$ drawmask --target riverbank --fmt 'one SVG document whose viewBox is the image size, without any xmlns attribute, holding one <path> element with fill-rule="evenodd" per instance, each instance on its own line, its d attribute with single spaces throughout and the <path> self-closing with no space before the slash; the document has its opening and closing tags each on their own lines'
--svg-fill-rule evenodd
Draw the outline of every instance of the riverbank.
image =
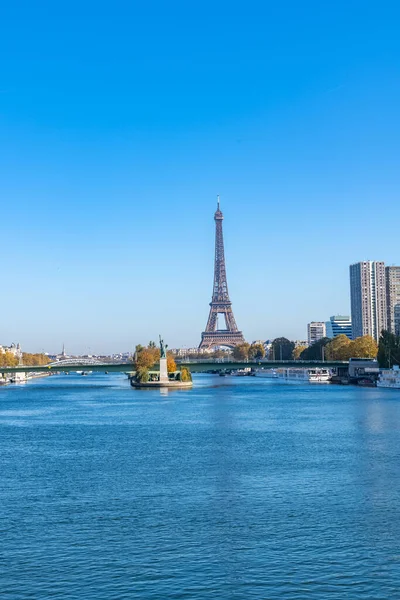
<svg viewBox="0 0 400 600">
<path fill-rule="evenodd" d="M 28 382 L 29 380 L 38 378 L 49 377 L 52 373 L 45 373 L 30 372 L 26 373 L 17 373 L 12 376 L 0 378 L 0 386 L 3 386 L 11 384 L 22 383 Z"/>
</svg>

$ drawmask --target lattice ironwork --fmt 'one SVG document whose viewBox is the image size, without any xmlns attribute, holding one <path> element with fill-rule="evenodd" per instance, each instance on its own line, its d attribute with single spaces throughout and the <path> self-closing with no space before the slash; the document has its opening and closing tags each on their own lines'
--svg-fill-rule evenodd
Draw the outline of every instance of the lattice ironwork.
<svg viewBox="0 0 400 600">
<path fill-rule="evenodd" d="M 238 330 L 232 309 L 228 290 L 224 252 L 223 229 L 222 227 L 223 215 L 220 209 L 219 197 L 218 196 L 217 209 L 214 216 L 216 226 L 215 245 L 214 278 L 212 300 L 210 304 L 210 312 L 205 330 L 202 334 L 202 338 L 199 347 L 204 349 L 216 346 L 222 346 L 233 347 L 245 341 L 242 332 Z M 218 329 L 218 315 L 223 315 L 225 322 L 225 329 Z"/>
</svg>

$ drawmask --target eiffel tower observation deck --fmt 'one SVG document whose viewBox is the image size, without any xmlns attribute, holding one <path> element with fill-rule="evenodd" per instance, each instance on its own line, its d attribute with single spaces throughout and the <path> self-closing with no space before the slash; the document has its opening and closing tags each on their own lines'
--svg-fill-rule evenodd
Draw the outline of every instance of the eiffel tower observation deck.
<svg viewBox="0 0 400 600">
<path fill-rule="evenodd" d="M 226 273 L 222 223 L 223 219 L 223 215 L 220 209 L 219 195 L 217 198 L 217 209 L 214 216 L 216 226 L 215 245 L 214 280 L 212 298 L 210 305 L 210 310 L 207 324 L 198 349 L 208 349 L 217 346 L 224 346 L 232 348 L 245 341 L 242 332 L 238 330 L 232 309 L 232 305 L 229 297 Z M 218 329 L 218 315 L 223 315 L 225 320 L 225 329 Z"/>
</svg>

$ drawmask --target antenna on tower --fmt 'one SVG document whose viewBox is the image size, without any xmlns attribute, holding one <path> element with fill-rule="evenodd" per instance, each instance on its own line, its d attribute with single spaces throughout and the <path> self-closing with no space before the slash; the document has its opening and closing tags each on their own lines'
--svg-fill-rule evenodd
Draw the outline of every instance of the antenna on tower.
<svg viewBox="0 0 400 600">
<path fill-rule="evenodd" d="M 217 210 L 220 210 L 220 197 L 221 196 L 217 195 Z"/>
</svg>

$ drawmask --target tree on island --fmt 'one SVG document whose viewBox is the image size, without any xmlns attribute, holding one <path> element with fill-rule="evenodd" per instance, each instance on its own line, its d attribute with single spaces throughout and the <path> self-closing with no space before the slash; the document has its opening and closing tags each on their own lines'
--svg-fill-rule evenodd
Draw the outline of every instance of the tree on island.
<svg viewBox="0 0 400 600">
<path fill-rule="evenodd" d="M 151 369 L 159 360 L 160 356 L 160 352 L 158 348 L 154 348 L 138 346 L 137 345 L 134 358 L 135 370 L 142 368 Z"/>
<path fill-rule="evenodd" d="M 144 347 L 140 345 L 137 345 L 135 350 L 134 361 L 135 370 L 144 369 L 150 370 L 158 364 L 160 360 L 160 349 L 156 346 L 154 342 L 150 342 L 148 346 Z M 168 351 L 167 354 L 167 368 L 168 372 L 173 372 L 177 370 L 177 367 L 174 359 L 172 353 Z"/>
<path fill-rule="evenodd" d="M 177 379 L 183 382 L 187 382 L 192 381 L 192 376 L 189 370 L 185 367 L 183 367 L 178 375 Z"/>
<path fill-rule="evenodd" d="M 167 370 L 169 373 L 177 371 L 177 366 L 172 354 L 168 351 L 167 352 Z"/>
</svg>

